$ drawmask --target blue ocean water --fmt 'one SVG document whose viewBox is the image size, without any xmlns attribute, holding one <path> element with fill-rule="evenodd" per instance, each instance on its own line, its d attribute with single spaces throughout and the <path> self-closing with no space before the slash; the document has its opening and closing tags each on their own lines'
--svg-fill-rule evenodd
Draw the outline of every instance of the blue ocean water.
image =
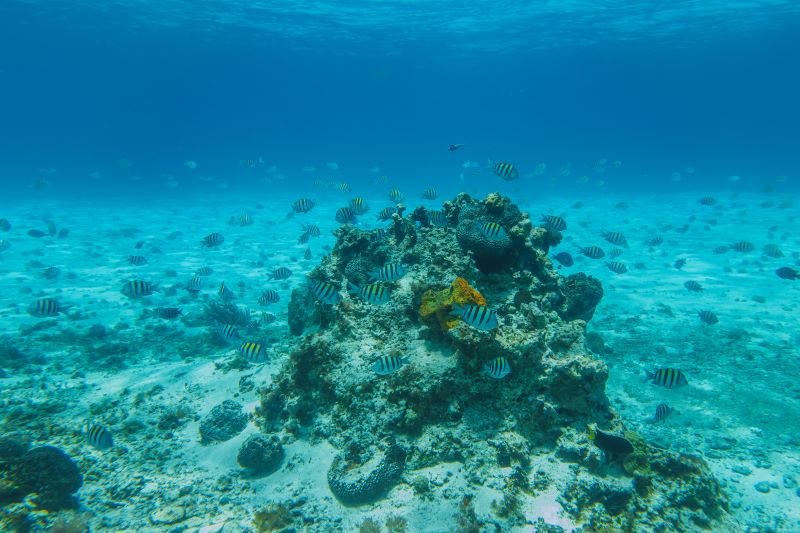
<svg viewBox="0 0 800 533">
<path fill-rule="evenodd" d="M 73 502 L 39 513 L 39 499 L 0 488 L 0 530 L 28 522 L 32 531 L 46 531 L 60 520 L 94 531 L 253 531 L 259 509 L 293 510 L 291 531 L 370 531 L 364 520 L 405 517 L 408 532 L 474 531 L 460 522 L 473 507 L 482 530 L 530 531 L 537 518 L 569 531 L 598 526 L 564 500 L 574 475 L 568 443 L 529 448 L 532 483 L 515 515 L 497 511 L 513 460 L 501 461 L 500 430 L 469 435 L 471 420 L 458 430 L 465 451 L 410 463 L 399 485 L 366 506 L 342 505 L 326 477 L 346 439 L 303 419 L 304 401 L 280 429 L 268 427 L 269 387 L 286 385 L 303 339 L 288 333 L 306 276 L 332 272 L 327 260 L 343 231 L 335 213 L 358 195 L 370 206 L 355 226 L 371 238 L 401 222 L 376 221 L 378 210 L 399 203 L 388 191 L 398 188 L 409 215 L 420 205 L 434 211 L 463 191 L 480 200 L 498 190 L 539 223 L 543 214 L 564 218 L 563 239 L 546 254 L 558 275 L 589 275 L 603 284 L 604 296 L 587 325 L 587 354 L 609 369 L 605 390 L 616 424 L 679 456 L 702 457 L 728 502 L 723 519 L 708 526 L 688 511 L 663 531 L 800 531 L 800 424 L 798 305 L 800 130 L 800 3 L 776 0 L 635 2 L 438 0 L 271 1 L 261 0 L 6 0 L 0 3 L 0 184 L 0 310 L 0 482 L 14 477 L 9 442 L 58 447 L 74 459 L 84 478 Z M 452 357 L 419 320 L 412 332 L 385 334 L 360 345 L 342 332 L 331 363 L 334 386 L 355 377 L 417 376 L 426 371 L 456 372 Z M 235 305 L 258 318 L 258 348 L 231 343 L 206 307 L 224 300 L 223 285 L 236 296 Z M 275 472 L 251 477 L 240 457 L 244 439 L 261 432 L 284 445 Z M 525 276 L 476 271 L 468 281 L 496 299 L 500 328 L 516 327 L 510 317 L 518 297 L 501 291 Z M 426 281 L 419 249 L 404 264 L 407 278 L 371 301 L 390 310 Z M 678 368 L 689 377 L 679 390 L 642 382 L 642 375 L 660 368 Z M 518 384 L 526 363 L 497 361 L 493 391 Z M 217 408 L 235 432 L 216 441 L 205 437 L 203 423 Z M 343 315 L 364 310 L 370 293 L 348 293 L 342 276 Z M 609 472 L 587 460 L 592 479 L 631 484 L 621 468 Z M 582 428 L 589 417 L 561 430 L 591 450 Z M 502 180 L 492 163 L 512 162 L 519 179 Z M 291 205 L 300 198 L 315 202 L 306 214 Z M 657 406 L 669 403 L 665 420 L 652 421 Z M 414 435 L 407 448 L 438 444 Z M 373 394 L 381 385 L 359 387 L 354 396 Z M 373 358 L 388 345 L 395 360 Z M 455 231 L 453 218 L 434 231 Z M 361 366 L 346 373 L 347 356 Z M 326 405 L 322 418 L 340 410 Z"/>
</svg>

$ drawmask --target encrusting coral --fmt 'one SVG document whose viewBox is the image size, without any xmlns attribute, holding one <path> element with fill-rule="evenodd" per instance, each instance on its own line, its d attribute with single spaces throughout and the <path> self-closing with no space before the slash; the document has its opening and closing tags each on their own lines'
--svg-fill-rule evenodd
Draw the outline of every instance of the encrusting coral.
<svg viewBox="0 0 800 533">
<path fill-rule="evenodd" d="M 450 314 L 454 305 L 474 304 L 483 306 L 487 305 L 485 298 L 463 278 L 457 277 L 449 288 L 439 290 L 429 289 L 422 296 L 422 301 L 419 308 L 420 320 L 429 325 L 436 324 L 442 331 L 446 331 L 457 325 L 459 319 Z"/>
</svg>

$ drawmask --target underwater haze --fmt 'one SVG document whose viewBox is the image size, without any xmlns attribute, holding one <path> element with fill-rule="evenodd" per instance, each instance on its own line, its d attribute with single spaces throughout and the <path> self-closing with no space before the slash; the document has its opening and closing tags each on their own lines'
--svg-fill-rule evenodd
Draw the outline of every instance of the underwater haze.
<svg viewBox="0 0 800 533">
<path fill-rule="evenodd" d="M 355 0 L 342 2 L 238 0 L 4 0 L 0 10 L 0 531 L 218 532 L 283 531 L 391 533 L 673 531 L 778 533 L 800 531 L 800 335 L 796 318 L 800 303 L 800 100 L 800 3 L 780 0 L 632 1 Z"/>
</svg>

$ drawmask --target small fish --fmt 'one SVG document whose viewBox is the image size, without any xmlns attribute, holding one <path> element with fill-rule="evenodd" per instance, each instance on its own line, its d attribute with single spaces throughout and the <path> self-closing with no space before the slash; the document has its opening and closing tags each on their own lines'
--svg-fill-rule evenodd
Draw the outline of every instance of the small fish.
<svg viewBox="0 0 800 533">
<path fill-rule="evenodd" d="M 320 231 L 319 227 L 313 224 L 304 224 L 301 229 L 307 234 L 312 237 L 317 237 L 321 235 L 321 231 Z"/>
<path fill-rule="evenodd" d="M 378 213 L 377 220 L 384 221 L 391 219 L 394 214 L 397 213 L 397 209 L 394 207 L 386 207 Z"/>
<path fill-rule="evenodd" d="M 214 273 L 212 268 L 207 266 L 203 266 L 203 267 L 198 268 L 195 273 L 195 276 L 199 276 L 203 277 L 210 276 Z"/>
<path fill-rule="evenodd" d="M 40 318 L 57 316 L 60 313 L 66 314 L 66 313 L 73 305 L 62 304 L 53 298 L 42 298 L 30 304 L 26 309 L 27 313 L 34 317 Z"/>
<path fill-rule="evenodd" d="M 120 292 L 129 298 L 137 298 L 151 295 L 155 292 L 159 292 L 158 283 L 153 283 L 141 280 L 131 280 L 124 284 Z"/>
<path fill-rule="evenodd" d="M 632 453 L 634 451 L 632 443 L 623 437 L 616 435 L 606 433 L 598 429 L 590 429 L 589 434 L 589 439 L 601 450 L 605 453 L 611 456 L 616 455 L 624 455 Z"/>
<path fill-rule="evenodd" d="M 497 176 L 506 181 L 510 181 L 515 180 L 519 178 L 518 172 L 516 168 L 513 164 L 506 162 L 499 162 L 494 164 L 490 161 L 488 166 Z"/>
<path fill-rule="evenodd" d="M 766 256 L 773 258 L 780 258 L 785 256 L 782 251 L 777 245 L 773 244 L 768 244 L 764 246 L 763 251 Z"/>
<path fill-rule="evenodd" d="M 155 309 L 155 314 L 159 317 L 163 319 L 174 319 L 179 317 L 182 313 L 182 309 L 175 307 L 159 307 Z"/>
<path fill-rule="evenodd" d="M 594 246 L 590 246 L 585 248 L 579 246 L 579 251 L 584 255 L 590 258 L 595 259 L 599 259 L 604 257 L 605 255 L 604 251 L 600 247 Z"/>
<path fill-rule="evenodd" d="M 653 247 L 661 245 L 664 241 L 662 237 L 660 236 L 656 236 L 646 241 L 646 244 L 652 247 Z"/>
<path fill-rule="evenodd" d="M 261 344 L 252 342 L 244 342 L 239 345 L 237 350 L 248 363 L 257 364 L 265 363 L 267 358 L 266 353 Z"/>
<path fill-rule="evenodd" d="M 676 260 L 674 264 L 674 268 L 680 270 L 686 265 L 687 261 L 686 259 L 682 258 L 677 260 Z"/>
<path fill-rule="evenodd" d="M 47 226 L 48 224 L 48 233 L 51 237 L 55 237 L 57 233 L 57 230 L 55 225 L 52 221 L 48 221 Z"/>
<path fill-rule="evenodd" d="M 31 229 L 26 233 L 30 236 L 36 238 L 40 238 L 45 236 L 48 234 L 43 231 L 36 229 Z"/>
<path fill-rule="evenodd" d="M 504 228 L 499 224 L 495 222 L 486 222 L 482 224 L 478 222 L 475 222 L 477 229 L 488 239 L 492 241 L 498 241 L 506 239 L 508 237 Z"/>
<path fill-rule="evenodd" d="M 250 159 L 243 159 L 239 161 L 240 165 L 246 167 L 251 168 L 255 167 L 258 163 L 263 163 L 263 159 L 259 157 L 258 160 Z"/>
<path fill-rule="evenodd" d="M 201 240 L 201 248 L 211 248 L 220 246 L 225 240 L 224 236 L 220 234 L 215 232 L 208 235 Z"/>
<path fill-rule="evenodd" d="M 252 216 L 246 213 L 241 215 L 238 219 L 238 224 L 240 227 L 244 227 L 249 226 L 253 224 L 253 220 Z"/>
<path fill-rule="evenodd" d="M 699 282 L 693 280 L 689 280 L 684 283 L 684 287 L 691 292 L 703 292 L 703 288 Z"/>
<path fill-rule="evenodd" d="M 354 211 L 349 207 L 341 207 L 336 211 L 335 218 L 336 221 L 342 224 L 350 223 L 354 223 L 356 221 L 356 217 Z"/>
<path fill-rule="evenodd" d="M 462 321 L 475 328 L 484 331 L 489 331 L 497 328 L 499 324 L 497 315 L 495 311 L 485 306 L 471 304 L 461 305 L 455 304 L 450 314 L 452 316 L 458 316 Z"/>
<path fill-rule="evenodd" d="M 237 329 L 234 325 L 228 324 L 224 324 L 217 322 L 215 324 L 215 329 L 217 333 L 225 342 L 230 343 L 236 342 L 240 338 L 239 333 Z"/>
<path fill-rule="evenodd" d="M 399 370 L 403 366 L 408 363 L 409 359 L 407 357 L 395 356 L 381 356 L 372 364 L 371 368 L 374 373 L 381 376 L 389 375 Z"/>
<path fill-rule="evenodd" d="M 785 266 L 777 269 L 775 272 L 777 276 L 783 279 L 790 280 L 796 280 L 800 279 L 800 272 L 790 267 Z"/>
<path fill-rule="evenodd" d="M 674 408 L 670 407 L 666 403 L 661 403 L 656 407 L 655 414 L 650 421 L 655 423 L 660 422 L 664 420 L 670 416 L 670 414 L 674 412 Z"/>
<path fill-rule="evenodd" d="M 61 270 L 54 266 L 52 266 L 45 269 L 40 275 L 40 279 L 57 280 L 61 273 Z"/>
<path fill-rule="evenodd" d="M 370 242 L 377 242 L 382 240 L 386 238 L 389 234 L 387 230 L 383 228 L 378 228 L 370 233 Z"/>
<path fill-rule="evenodd" d="M 276 303 L 280 300 L 280 295 L 274 290 L 268 289 L 270 290 L 264 290 L 261 294 L 258 299 L 258 303 L 261 305 L 267 305 L 271 304 Z"/>
<path fill-rule="evenodd" d="M 659 368 L 654 372 L 646 371 L 646 381 L 650 381 L 654 384 L 668 388 L 675 388 L 688 385 L 688 381 L 685 375 L 681 370 L 673 368 Z"/>
<path fill-rule="evenodd" d="M 728 246 L 722 245 L 714 248 L 713 253 L 716 254 L 722 254 L 727 253 L 730 249 Z"/>
<path fill-rule="evenodd" d="M 793 207 L 794 203 L 790 200 L 786 200 L 786 201 L 781 202 L 777 207 L 781 209 L 788 209 Z"/>
<path fill-rule="evenodd" d="M 203 284 L 203 277 L 195 276 L 188 282 L 186 286 L 186 290 L 192 293 L 197 293 L 202 290 Z"/>
<path fill-rule="evenodd" d="M 716 204 L 717 203 L 714 197 L 702 197 L 699 201 L 700 204 L 706 206 L 712 206 Z"/>
<path fill-rule="evenodd" d="M 312 254 L 310 248 L 306 248 L 306 249 L 303 256 L 305 260 L 309 260 L 312 258 Z"/>
<path fill-rule="evenodd" d="M 145 242 L 143 241 L 139 241 L 134 245 L 135 249 L 142 249 L 145 244 Z"/>
<path fill-rule="evenodd" d="M 753 251 L 756 247 L 750 242 L 745 240 L 741 240 L 730 244 L 730 248 L 738 252 L 745 253 Z"/>
<path fill-rule="evenodd" d="M 465 145 L 463 144 L 451 144 L 448 149 L 451 153 L 452 152 L 461 148 Z"/>
<path fill-rule="evenodd" d="M 113 447 L 113 440 L 111 432 L 103 426 L 96 424 L 87 425 L 86 436 L 88 444 L 97 449 L 103 451 Z"/>
<path fill-rule="evenodd" d="M 313 295 L 324 304 L 330 305 L 334 305 L 341 301 L 342 297 L 335 286 L 331 283 L 323 281 L 311 280 L 310 283 L 309 288 Z"/>
<path fill-rule="evenodd" d="M 436 189 L 434 188 L 427 188 L 422 194 L 422 198 L 426 200 L 436 200 L 438 197 L 438 193 Z"/>
<path fill-rule="evenodd" d="M 261 312 L 259 322 L 263 325 L 267 325 L 271 324 L 275 322 L 277 318 L 275 314 L 270 312 Z"/>
<path fill-rule="evenodd" d="M 711 325 L 715 324 L 719 322 L 719 320 L 715 313 L 711 311 L 706 310 L 702 310 L 697 313 L 701 321 L 706 324 Z"/>
<path fill-rule="evenodd" d="M 370 273 L 370 280 L 376 280 L 395 282 L 404 276 L 407 272 L 407 268 L 398 263 L 388 263 L 377 270 Z"/>
<path fill-rule="evenodd" d="M 307 213 L 315 207 L 315 203 L 311 199 L 305 198 L 301 198 L 296 200 L 292 205 L 293 210 L 297 213 Z"/>
<path fill-rule="evenodd" d="M 617 261 L 613 261 L 611 262 L 606 262 L 606 266 L 613 272 L 619 274 L 625 274 L 628 270 L 625 264 L 621 262 Z"/>
<path fill-rule="evenodd" d="M 565 220 L 561 217 L 556 215 L 543 215 L 541 219 L 545 226 L 551 229 L 559 231 L 563 231 L 567 229 L 567 224 Z"/>
<path fill-rule="evenodd" d="M 11 227 L 12 227 L 10 223 L 7 219 L 3 218 L 0 218 L 0 228 L 3 232 L 7 232 L 10 231 Z"/>
<path fill-rule="evenodd" d="M 505 357 L 497 357 L 485 364 L 482 369 L 485 374 L 495 379 L 502 379 L 511 373 L 511 366 Z"/>
<path fill-rule="evenodd" d="M 389 193 L 389 197 L 393 202 L 398 203 L 404 200 L 404 196 L 398 189 L 394 188 Z"/>
<path fill-rule="evenodd" d="M 624 250 L 620 248 L 612 248 L 609 253 L 609 255 L 612 259 L 616 258 L 620 256 L 624 253 Z"/>
<path fill-rule="evenodd" d="M 626 210 L 630 207 L 629 206 L 626 202 L 620 202 L 616 204 L 615 204 L 614 208 L 617 210 Z"/>
<path fill-rule="evenodd" d="M 309 234 L 305 232 L 303 233 L 302 233 L 298 239 L 298 244 L 304 244 L 308 242 L 310 238 Z"/>
<path fill-rule="evenodd" d="M 350 200 L 350 207 L 355 215 L 362 215 L 366 213 L 369 209 L 368 205 L 363 197 L 357 197 Z"/>
<path fill-rule="evenodd" d="M 622 233 L 618 232 L 611 232 L 605 231 L 602 235 L 605 240 L 610 243 L 620 246 L 627 247 L 628 245 L 627 241 L 625 237 Z"/>
<path fill-rule="evenodd" d="M 283 266 L 276 269 L 268 275 L 270 280 L 283 280 L 287 279 L 292 276 L 292 271 L 286 267 Z"/>
<path fill-rule="evenodd" d="M 379 284 L 368 284 L 360 287 L 350 282 L 348 285 L 348 292 L 352 294 L 358 294 L 363 299 L 371 304 L 377 305 L 381 305 L 389 302 L 391 297 L 391 292 L 383 286 Z"/>
<path fill-rule="evenodd" d="M 145 265 L 148 261 L 146 257 L 138 255 L 132 255 L 127 257 L 127 262 L 132 265 L 136 266 L 140 266 Z"/>
<path fill-rule="evenodd" d="M 570 267 L 574 265 L 574 261 L 571 255 L 567 252 L 563 251 L 558 253 L 553 256 L 560 264 L 566 267 Z"/>
<path fill-rule="evenodd" d="M 429 222 L 434 226 L 441 227 L 447 227 L 448 223 L 447 217 L 443 211 L 437 210 L 432 210 L 425 212 Z"/>
<path fill-rule="evenodd" d="M 217 293 L 219 298 L 223 301 L 230 301 L 236 298 L 236 296 L 226 285 L 224 281 L 222 281 L 218 289 Z"/>
</svg>

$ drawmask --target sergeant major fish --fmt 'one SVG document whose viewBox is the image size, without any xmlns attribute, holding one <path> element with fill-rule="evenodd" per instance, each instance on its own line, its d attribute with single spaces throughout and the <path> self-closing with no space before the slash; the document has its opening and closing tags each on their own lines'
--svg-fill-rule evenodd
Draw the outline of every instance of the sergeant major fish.
<svg viewBox="0 0 800 533">
<path fill-rule="evenodd" d="M 408 357 L 404 357 L 391 355 L 389 356 L 380 356 L 371 366 L 372 371 L 376 374 L 382 376 L 389 375 L 401 369 L 409 361 Z"/>
<path fill-rule="evenodd" d="M 485 364 L 482 369 L 485 374 L 495 379 L 502 379 L 511 373 L 511 366 L 505 357 L 497 357 Z"/>
<path fill-rule="evenodd" d="M 66 314 L 66 312 L 73 306 L 68 304 L 62 304 L 53 298 L 43 298 L 31 303 L 26 309 L 27 313 L 34 317 L 40 318 L 57 316 L 60 313 Z"/>
<path fill-rule="evenodd" d="M 388 263 L 377 270 L 370 273 L 370 280 L 392 281 L 396 281 L 404 276 L 407 272 L 407 268 L 398 263 Z"/>
<path fill-rule="evenodd" d="M 389 302 L 390 300 L 391 294 L 389 290 L 380 284 L 368 284 L 363 286 L 359 286 L 350 282 L 348 285 L 350 294 L 358 294 L 361 298 L 370 303 L 376 305 L 381 305 Z"/>
<path fill-rule="evenodd" d="M 484 331 L 489 331 L 497 328 L 499 324 L 497 316 L 495 311 L 485 306 L 471 304 L 461 305 L 455 304 L 450 314 L 452 316 L 458 316 L 462 321 L 475 328 Z"/>
<path fill-rule="evenodd" d="M 153 292 L 159 292 L 158 282 L 154 283 L 141 280 L 131 280 L 124 284 L 120 292 L 127 297 L 133 299 L 145 296 L 149 296 L 153 294 Z"/>
<path fill-rule="evenodd" d="M 103 451 L 113 447 L 113 439 L 110 431 L 102 425 L 96 424 L 87 424 L 86 433 L 86 437 L 88 444 L 97 449 Z"/>
<path fill-rule="evenodd" d="M 508 236 L 504 228 L 499 224 L 495 222 L 486 222 L 482 224 L 476 221 L 476 228 L 488 239 L 492 241 L 501 241 L 507 238 Z"/>
<path fill-rule="evenodd" d="M 659 368 L 653 372 L 649 371 L 645 371 L 646 375 L 646 381 L 650 381 L 654 384 L 667 388 L 675 388 L 688 385 L 688 381 L 684 373 L 680 369 L 664 367 L 666 368 Z"/>
<path fill-rule="evenodd" d="M 513 164 L 507 162 L 503 162 L 493 163 L 489 160 L 488 168 L 490 168 L 497 176 L 506 181 L 510 181 L 515 180 L 519 178 L 518 172 L 516 168 Z"/>
<path fill-rule="evenodd" d="M 208 235 L 201 240 L 201 248 L 211 248 L 218 247 L 223 244 L 225 239 L 223 235 L 215 232 Z"/>
<path fill-rule="evenodd" d="M 334 305 L 341 301 L 342 297 L 335 286 L 330 282 L 315 280 L 310 280 L 309 289 L 316 298 L 326 305 Z"/>
</svg>

